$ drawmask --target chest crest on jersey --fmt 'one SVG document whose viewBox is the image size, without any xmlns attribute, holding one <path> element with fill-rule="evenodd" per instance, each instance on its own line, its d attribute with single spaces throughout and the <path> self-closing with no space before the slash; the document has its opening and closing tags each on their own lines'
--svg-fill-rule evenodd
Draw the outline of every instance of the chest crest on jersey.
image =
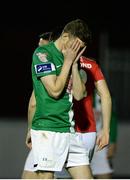
<svg viewBox="0 0 130 180">
<path fill-rule="evenodd" d="M 36 54 L 41 62 L 47 62 L 48 61 L 47 58 L 47 54 L 45 53 L 39 53 L 41 52 L 37 53 Z"/>
</svg>

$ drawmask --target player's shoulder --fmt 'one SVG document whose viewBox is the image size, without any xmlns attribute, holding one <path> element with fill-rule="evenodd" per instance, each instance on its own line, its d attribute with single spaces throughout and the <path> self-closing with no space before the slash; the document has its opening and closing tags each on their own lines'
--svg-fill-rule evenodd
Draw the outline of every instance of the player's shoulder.
<svg viewBox="0 0 130 180">
<path fill-rule="evenodd" d="M 89 68 L 90 67 L 96 67 L 98 65 L 96 61 L 96 59 L 88 57 L 82 56 L 80 58 L 80 62 L 82 66 Z"/>
<path fill-rule="evenodd" d="M 39 46 L 34 50 L 37 51 L 42 51 L 40 52 L 44 51 L 48 51 L 48 50 L 50 46 L 50 44 L 48 44 L 46 45 Z"/>
<path fill-rule="evenodd" d="M 35 55 L 37 56 L 39 54 L 49 56 L 51 56 L 51 51 L 49 49 L 49 45 L 42 45 L 44 46 L 39 46 L 35 49 L 34 54 Z"/>
<path fill-rule="evenodd" d="M 80 58 L 81 63 L 82 62 L 94 64 L 97 64 L 96 59 L 88 57 L 82 56 Z"/>
<path fill-rule="evenodd" d="M 45 51 L 44 47 L 40 46 L 38 46 L 34 51 L 34 55 L 38 54 L 36 53 L 41 53 Z"/>
</svg>

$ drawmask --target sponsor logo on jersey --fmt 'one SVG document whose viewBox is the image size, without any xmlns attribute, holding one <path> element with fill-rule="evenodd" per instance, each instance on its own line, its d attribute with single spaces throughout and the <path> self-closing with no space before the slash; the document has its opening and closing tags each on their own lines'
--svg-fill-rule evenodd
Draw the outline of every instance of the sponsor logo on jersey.
<svg viewBox="0 0 130 180">
<path fill-rule="evenodd" d="M 92 67 L 92 65 L 88 63 L 80 63 L 81 68 L 86 68 L 91 69 Z"/>
<path fill-rule="evenodd" d="M 39 64 L 35 65 L 35 68 L 36 74 L 42 73 L 46 73 L 51 72 L 55 70 L 55 68 L 54 64 L 50 63 L 45 63 L 47 64 Z"/>
<path fill-rule="evenodd" d="M 58 68 L 62 66 L 63 65 L 57 65 L 56 67 Z"/>
<path fill-rule="evenodd" d="M 45 53 L 40 53 L 40 52 L 35 54 L 38 56 L 39 60 L 43 62 L 47 62 L 48 61 L 47 58 L 47 54 Z"/>
</svg>

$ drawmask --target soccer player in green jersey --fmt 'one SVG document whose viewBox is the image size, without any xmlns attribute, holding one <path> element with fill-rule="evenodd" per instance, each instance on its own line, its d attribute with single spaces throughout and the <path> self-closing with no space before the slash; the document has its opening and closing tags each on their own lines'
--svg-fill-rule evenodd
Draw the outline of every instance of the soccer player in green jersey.
<svg viewBox="0 0 130 180">
<path fill-rule="evenodd" d="M 28 121 L 28 125 L 30 128 L 30 125 L 32 122 L 33 117 L 35 113 L 36 105 L 36 101 L 34 93 L 34 91 L 32 91 L 29 101 L 28 106 L 28 115 L 27 113 Z M 59 32 L 55 34 L 53 35 L 55 36 L 52 36 L 52 32 L 46 32 L 39 35 L 39 40 L 38 45 L 41 46 L 48 44 L 52 39 L 55 40 L 59 37 Z M 30 171 L 25 169 L 25 168 L 24 166 L 24 170 L 23 170 L 21 178 L 24 179 L 37 179 L 37 173 L 35 172 Z M 32 152 L 31 148 L 31 144 L 30 129 L 29 131 L 26 138 L 26 143 L 27 147 L 31 150 L 30 151 L 29 153 L 25 164 L 27 163 L 28 158 Z M 56 39 L 53 38 L 57 37 L 56 38 Z"/>
<path fill-rule="evenodd" d="M 73 107 L 72 100 L 73 96 L 78 100 L 79 100 L 86 96 L 85 87 L 80 77 L 77 63 L 79 58 L 85 49 L 85 44 L 89 36 L 90 36 L 88 28 L 85 22 L 81 20 L 77 19 L 67 24 L 62 31 L 61 35 L 54 43 L 52 42 L 42 47 L 38 47 L 33 54 L 32 71 L 33 87 L 36 99 L 37 104 L 31 127 L 28 128 L 32 130 L 31 131 L 32 148 L 34 157 L 34 167 L 40 178 L 53 178 L 54 171 L 61 171 L 66 161 L 66 166 L 68 170 L 73 178 L 92 178 L 91 170 L 89 168 L 89 162 L 88 155 L 78 135 L 74 130 Z M 80 51 L 81 47 L 83 49 Z"/>
</svg>

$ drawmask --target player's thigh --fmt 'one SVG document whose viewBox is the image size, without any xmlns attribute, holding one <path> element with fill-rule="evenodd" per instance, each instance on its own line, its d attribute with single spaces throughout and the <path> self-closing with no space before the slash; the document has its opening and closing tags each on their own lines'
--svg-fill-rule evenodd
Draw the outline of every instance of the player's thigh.
<svg viewBox="0 0 130 180">
<path fill-rule="evenodd" d="M 97 150 L 95 149 L 91 164 L 91 168 L 94 175 L 100 175 L 109 174 L 113 173 L 113 169 L 110 165 L 109 161 L 107 157 L 107 148 L 109 147 L 107 147 L 103 148 L 103 149 L 99 151 L 95 151 Z"/>
<path fill-rule="evenodd" d="M 38 174 L 36 172 L 28 171 L 24 170 L 22 175 L 22 179 L 38 179 Z"/>
<path fill-rule="evenodd" d="M 70 133 L 63 133 L 47 131 L 41 131 L 31 130 L 32 146 L 34 161 L 34 171 L 61 171 L 63 167 L 68 153 L 69 145 L 69 141 Z"/>
<path fill-rule="evenodd" d="M 63 167 L 62 171 L 58 171 L 58 173 L 56 170 L 55 175 L 55 179 L 71 179 L 71 176 L 67 169 L 64 167 Z"/>
<path fill-rule="evenodd" d="M 96 175 L 94 177 L 97 179 L 112 179 L 112 173 L 108 173 L 104 174 Z"/>
<path fill-rule="evenodd" d="M 34 170 L 34 159 L 32 149 L 31 149 L 28 154 L 26 158 L 25 164 L 24 167 L 24 171 L 31 172 L 35 171 Z"/>
<path fill-rule="evenodd" d="M 80 135 L 84 145 L 86 149 L 94 149 L 96 141 L 96 132 L 90 132 L 88 133 L 79 133 L 82 135 Z"/>
<path fill-rule="evenodd" d="M 90 132 L 88 133 L 80 133 L 80 136 L 82 141 L 84 145 L 84 146 L 88 152 L 89 154 L 89 158 L 90 162 L 93 156 L 95 146 L 96 142 L 96 132 Z"/>
<path fill-rule="evenodd" d="M 73 179 L 93 179 L 93 178 L 90 166 L 88 165 L 83 165 L 75 167 L 70 167 L 69 166 L 68 171 Z"/>
<path fill-rule="evenodd" d="M 70 134 L 69 150 L 65 166 L 66 166 L 66 168 L 77 166 L 85 165 L 89 165 L 89 153 L 88 151 L 84 146 L 83 142 L 81 138 L 81 134 L 77 133 L 73 133 L 75 134 Z"/>
</svg>

